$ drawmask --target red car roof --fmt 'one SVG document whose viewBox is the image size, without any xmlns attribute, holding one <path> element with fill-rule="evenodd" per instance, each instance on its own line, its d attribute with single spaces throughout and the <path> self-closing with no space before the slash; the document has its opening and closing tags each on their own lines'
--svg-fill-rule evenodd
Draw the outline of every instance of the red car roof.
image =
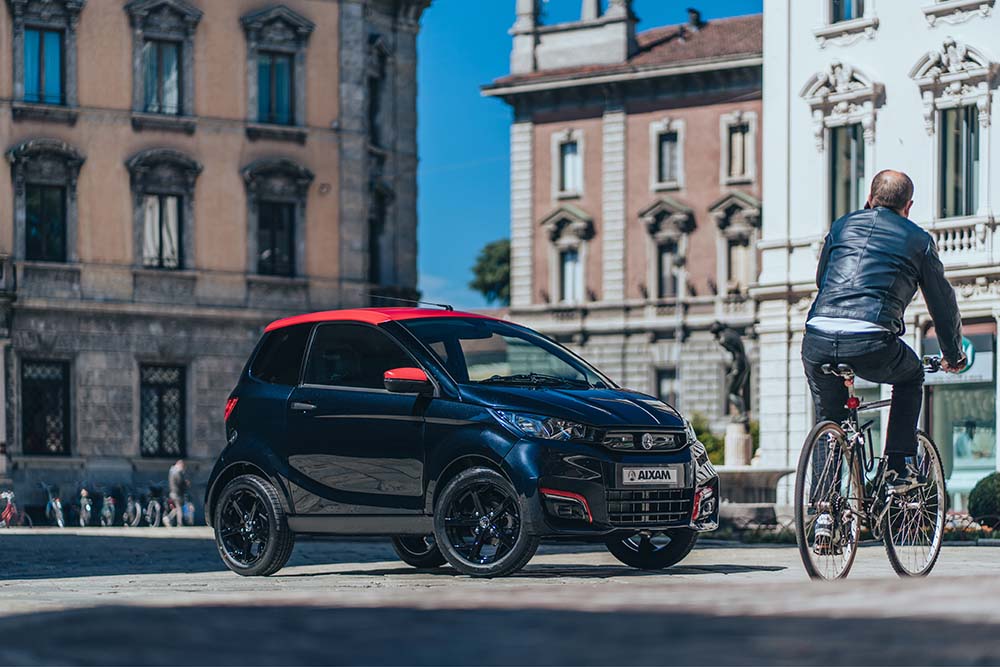
<svg viewBox="0 0 1000 667">
<path fill-rule="evenodd" d="M 428 318 L 473 318 L 495 320 L 496 318 L 480 314 L 439 309 L 400 307 L 388 307 L 384 308 L 366 308 L 323 311 L 303 314 L 284 318 L 272 322 L 265 328 L 266 332 L 294 325 L 321 322 L 350 321 L 378 325 L 386 322 Z"/>
</svg>

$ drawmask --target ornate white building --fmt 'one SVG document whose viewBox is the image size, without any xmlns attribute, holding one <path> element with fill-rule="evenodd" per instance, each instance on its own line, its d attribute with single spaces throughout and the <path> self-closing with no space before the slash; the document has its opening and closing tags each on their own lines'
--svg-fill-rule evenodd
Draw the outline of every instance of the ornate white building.
<svg viewBox="0 0 1000 667">
<path fill-rule="evenodd" d="M 863 205 L 870 180 L 879 169 L 894 168 L 908 172 L 917 186 L 911 218 L 933 233 L 950 278 L 958 293 L 968 348 L 975 354 L 971 370 L 958 376 L 928 376 L 923 423 L 942 449 L 951 492 L 960 504 L 978 479 L 998 468 L 996 429 L 998 420 L 996 334 L 1000 311 L 1000 241 L 995 218 L 1000 182 L 1000 132 L 996 132 L 1000 20 L 994 0 L 765 0 L 764 37 L 763 216 L 760 277 L 751 293 L 757 302 L 760 366 L 761 465 L 793 465 L 814 415 L 799 356 L 805 318 L 815 290 L 814 277 L 820 246 L 832 220 Z M 919 353 L 937 352 L 932 323 L 920 297 L 907 311 L 905 340 Z M 873 397 L 889 388 L 866 387 L 864 391 Z"/>
</svg>

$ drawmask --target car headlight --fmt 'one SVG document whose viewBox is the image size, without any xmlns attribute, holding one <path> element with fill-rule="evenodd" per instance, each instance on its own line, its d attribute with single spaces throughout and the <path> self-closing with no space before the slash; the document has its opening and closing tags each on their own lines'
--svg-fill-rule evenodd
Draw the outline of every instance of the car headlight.
<svg viewBox="0 0 1000 667">
<path fill-rule="evenodd" d="M 698 441 L 697 436 L 692 424 L 689 420 L 685 419 L 684 424 L 685 433 L 688 445 Z"/>
<path fill-rule="evenodd" d="M 707 450 L 704 445 L 698 439 L 695 431 L 690 421 L 685 419 L 685 432 L 688 444 L 696 462 L 700 465 L 704 465 L 709 464 L 709 459 Z"/>
<path fill-rule="evenodd" d="M 518 435 L 552 440 L 565 441 L 581 440 L 590 441 L 594 439 L 594 431 L 588 426 L 560 418 L 508 411 L 495 410 L 493 412 L 500 422 L 512 430 Z"/>
</svg>

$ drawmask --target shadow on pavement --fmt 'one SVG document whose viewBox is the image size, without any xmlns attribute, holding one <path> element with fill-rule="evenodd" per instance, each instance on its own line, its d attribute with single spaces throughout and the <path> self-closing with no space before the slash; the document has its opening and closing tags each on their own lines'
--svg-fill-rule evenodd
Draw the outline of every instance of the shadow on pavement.
<svg viewBox="0 0 1000 667">
<path fill-rule="evenodd" d="M 512 579 L 536 579 L 571 577 L 576 579 L 626 577 L 681 575 L 735 574 L 757 572 L 776 572 L 788 569 L 783 566 L 754 566 L 727 564 L 690 566 L 679 565 L 661 570 L 640 570 L 622 565 L 548 564 L 533 565 L 529 564 L 524 569 L 508 577 Z M 380 568 L 294 573 L 278 576 L 295 577 L 313 577 L 337 575 L 342 576 L 428 575 L 449 576 L 465 576 L 450 567 L 428 569 L 400 568 Z"/>
<path fill-rule="evenodd" d="M 3 560 L 0 580 L 31 580 L 123 575 L 194 573 L 222 571 L 226 570 L 211 538 L 118 536 L 47 533 L 0 534 L 0 556 Z M 343 563 L 370 563 L 396 559 L 387 539 L 384 545 L 343 541 L 303 542 L 297 545 L 288 566 Z"/>
<path fill-rule="evenodd" d="M 293 664 L 440 665 L 659 664 L 769 665 L 916 664 L 997 664 L 1000 657 L 995 651 L 994 626 L 937 620 L 844 618 L 719 617 L 690 613 L 595 613 L 542 610 L 434 610 L 407 608 L 332 608 L 293 606 L 216 606 L 173 608 L 151 608 L 114 606 L 52 613 L 40 613 L 0 619 L 0 664 L 191 664 L 250 665 Z M 108 628 L 127 628 L 128 632 L 113 632 L 108 640 Z"/>
</svg>

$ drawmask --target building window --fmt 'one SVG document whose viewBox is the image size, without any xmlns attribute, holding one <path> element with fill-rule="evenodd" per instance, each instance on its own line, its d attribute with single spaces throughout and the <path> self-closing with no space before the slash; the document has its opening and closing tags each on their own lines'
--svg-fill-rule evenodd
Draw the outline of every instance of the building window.
<svg viewBox="0 0 1000 667">
<path fill-rule="evenodd" d="M 657 175 L 658 183 L 670 183 L 678 181 L 678 168 L 679 136 L 676 131 L 662 132 L 658 135 L 657 168 Z"/>
<path fill-rule="evenodd" d="M 861 124 L 852 124 L 830 129 L 830 184 L 831 220 L 835 220 L 849 213 L 863 208 L 866 196 L 865 191 L 865 144 Z"/>
<path fill-rule="evenodd" d="M 293 106 L 292 56 L 279 53 L 259 52 L 258 57 L 258 122 L 284 125 L 293 124 Z"/>
<path fill-rule="evenodd" d="M 85 0 L 14 0 L 8 3 L 12 14 L 13 96 L 16 101 L 13 110 L 14 119 L 28 118 L 72 123 L 76 116 L 72 108 L 77 106 L 77 66 L 76 29 Z M 61 110 L 43 109 L 26 105 L 42 105 L 71 108 Z"/>
<path fill-rule="evenodd" d="M 149 268 L 158 268 L 175 269 L 181 267 L 180 234 L 179 216 L 180 212 L 179 198 L 171 195 L 146 195 L 144 199 L 144 224 L 143 266 Z"/>
<path fill-rule="evenodd" d="M 143 457 L 160 457 L 181 458 L 185 457 L 185 368 L 178 366 L 142 365 L 140 369 L 140 452 Z"/>
<path fill-rule="evenodd" d="M 730 179 L 746 178 L 748 171 L 748 162 L 749 156 L 748 145 L 750 130 L 748 123 L 743 123 L 728 127 L 728 163 L 727 174 Z"/>
<path fill-rule="evenodd" d="M 306 80 L 305 57 L 308 40 L 315 27 L 312 22 L 283 5 L 276 5 L 243 16 L 241 22 L 246 33 L 248 49 L 248 71 L 249 113 L 251 122 L 274 125 L 305 126 L 305 84 Z"/>
<path fill-rule="evenodd" d="M 26 214 L 27 218 L 25 259 L 33 261 L 66 262 L 66 222 L 65 189 L 57 186 L 35 185 L 28 185 L 26 189 Z"/>
<path fill-rule="evenodd" d="M 248 263 L 251 271 L 263 275 L 293 277 L 299 266 L 304 264 L 305 238 L 305 212 L 308 190 L 314 178 L 313 172 L 287 159 L 263 159 L 243 169 L 243 175 L 249 196 Z"/>
<path fill-rule="evenodd" d="M 23 453 L 27 455 L 68 455 L 70 451 L 70 392 L 68 363 L 61 361 L 25 361 L 21 365 L 21 400 Z"/>
<path fill-rule="evenodd" d="M 12 147 L 6 154 L 12 166 L 14 185 L 14 227 L 15 257 L 19 259 L 59 262 L 75 261 L 77 207 L 76 190 L 77 179 L 84 157 L 69 145 L 54 139 L 32 139 Z"/>
<path fill-rule="evenodd" d="M 569 249 L 559 252 L 560 276 L 559 302 L 569 304 L 578 304 L 583 302 L 583 267 L 578 250 L 574 249 Z"/>
<path fill-rule="evenodd" d="M 684 175 L 684 137 L 685 123 L 681 120 L 673 120 L 668 118 L 651 123 L 649 131 L 650 145 L 650 186 L 652 191 L 679 189 L 683 187 Z"/>
<path fill-rule="evenodd" d="M 194 116 L 194 36 L 203 13 L 183 0 L 132 0 L 125 5 L 133 30 L 133 126 L 140 128 L 194 132 L 194 120 L 186 117 Z"/>
<path fill-rule="evenodd" d="M 726 240 L 726 269 L 728 278 L 726 286 L 729 294 L 742 294 L 747 290 L 754 277 L 751 273 L 750 253 L 751 249 L 745 239 L 739 238 Z"/>
<path fill-rule="evenodd" d="M 578 144 L 574 141 L 561 143 L 560 148 L 559 176 L 560 192 L 568 194 L 580 193 L 582 189 L 582 163 L 580 157 Z"/>
<path fill-rule="evenodd" d="M 291 276 L 295 275 L 294 256 L 295 241 L 294 236 L 294 204 L 275 202 L 261 202 L 259 206 L 258 231 L 258 255 L 257 273 L 262 275 Z"/>
<path fill-rule="evenodd" d="M 550 301 L 566 304 L 582 304 L 586 299 L 586 279 L 587 249 L 594 232 L 593 221 L 591 217 L 575 206 L 567 204 L 550 213 L 541 223 L 550 240 L 549 266 L 550 270 Z"/>
<path fill-rule="evenodd" d="M 974 215 L 978 208 L 980 169 L 980 138 L 979 109 L 973 105 L 940 111 L 940 153 L 941 177 L 941 198 L 940 217 L 945 218 L 968 216 Z"/>
<path fill-rule="evenodd" d="M 180 152 L 168 149 L 151 149 L 138 153 L 125 162 L 130 173 L 134 204 L 134 236 L 137 266 L 158 269 L 181 269 L 193 266 L 194 243 L 194 208 L 193 204 L 196 180 L 202 169 L 200 164 Z"/>
<path fill-rule="evenodd" d="M 831 0 L 831 23 L 834 23 L 859 19 L 864 17 L 864 0 Z"/>
<path fill-rule="evenodd" d="M 673 298 L 677 296 L 676 253 L 676 249 L 673 244 L 665 243 L 657 246 L 657 297 L 661 299 L 668 298 Z"/>
<path fill-rule="evenodd" d="M 746 297 L 749 287 L 757 280 L 757 262 L 756 245 L 760 237 L 761 213 L 761 202 L 745 192 L 734 191 L 713 204 L 708 210 L 715 220 L 719 231 L 717 242 L 717 282 L 719 295 L 726 297 Z"/>
<path fill-rule="evenodd" d="M 658 398 L 662 401 L 672 406 L 676 406 L 678 402 L 678 380 L 676 368 L 661 368 L 656 371 L 656 390 Z"/>
<path fill-rule="evenodd" d="M 24 33 L 24 98 L 26 102 L 61 105 L 65 103 L 63 78 L 64 63 L 63 58 L 63 35 L 62 31 L 27 29 Z"/>
<path fill-rule="evenodd" d="M 180 45 L 173 42 L 147 40 L 143 46 L 143 59 L 145 80 L 144 109 L 147 113 L 177 114 L 181 113 L 180 58 Z"/>
<path fill-rule="evenodd" d="M 737 110 L 720 116 L 720 143 L 721 147 L 720 168 L 720 183 L 723 185 L 750 184 L 756 179 L 756 146 L 757 112 Z"/>
</svg>

